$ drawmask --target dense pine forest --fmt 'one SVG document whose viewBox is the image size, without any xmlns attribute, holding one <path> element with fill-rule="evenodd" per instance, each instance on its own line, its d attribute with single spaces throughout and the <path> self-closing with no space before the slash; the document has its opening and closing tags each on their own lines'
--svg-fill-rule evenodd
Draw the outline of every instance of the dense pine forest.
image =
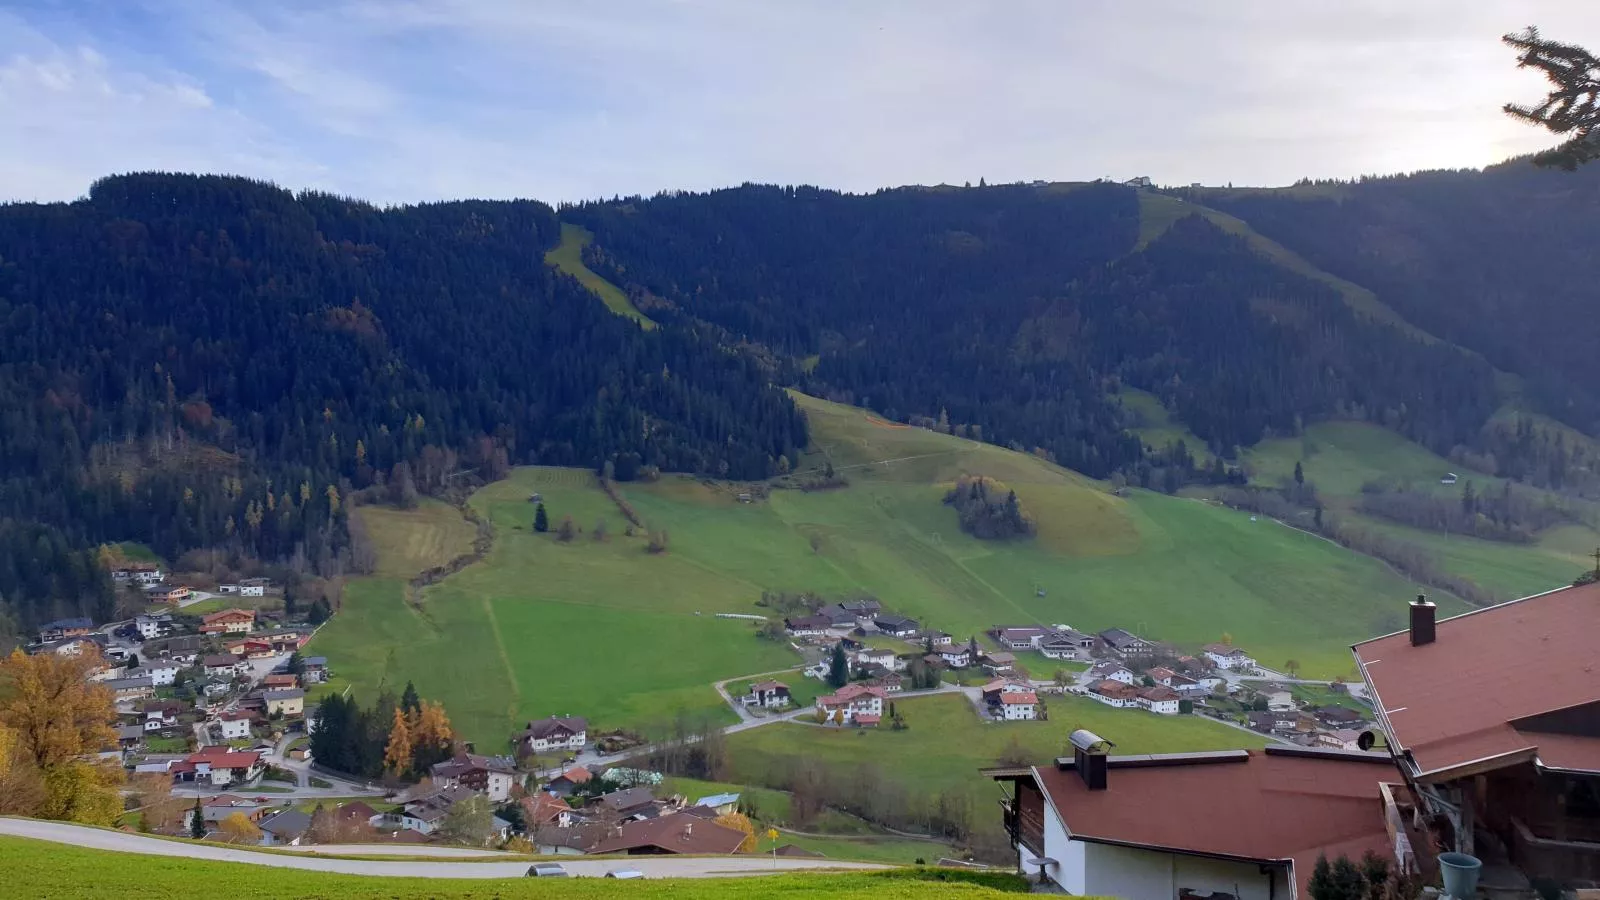
<svg viewBox="0 0 1600 900">
<path fill-rule="evenodd" d="M 552 209 L 536 202 L 462 202 L 387 209 L 327 196 L 300 195 L 244 179 L 148 174 L 104 179 L 78 203 L 0 207 L 0 592 L 24 627 L 60 615 L 109 615 L 112 594 L 85 552 L 101 542 L 137 539 L 171 560 L 189 548 L 219 546 L 260 561 L 292 560 L 324 577 L 348 567 L 348 495 L 386 481 L 432 491 L 465 469 L 491 479 L 512 462 L 596 466 L 619 454 L 646 466 L 748 478 L 765 477 L 806 442 L 804 421 L 749 357 L 721 352 L 685 328 L 650 333 L 611 315 L 577 284 L 541 264 L 560 231 Z"/>
<path fill-rule="evenodd" d="M 753 480 L 790 470 L 807 442 L 806 426 L 782 386 L 872 408 L 883 416 L 1035 452 L 1083 472 L 1172 491 L 1187 480 L 1236 480 L 1220 459 L 1321 418 L 1377 421 L 1441 453 L 1474 453 L 1503 475 L 1559 487 L 1572 468 L 1559 434 L 1494 417 L 1509 400 L 1593 434 L 1600 428 L 1600 326 L 1585 302 L 1596 264 L 1587 237 L 1600 190 L 1600 172 L 1553 173 L 1515 162 L 1482 173 L 1440 173 L 1275 191 L 1171 192 L 1232 214 L 1326 270 L 1365 287 L 1435 339 L 1358 315 L 1328 281 L 1295 273 L 1200 215 L 1151 229 L 1136 189 L 1114 184 L 905 188 L 855 196 L 815 188 L 760 186 L 589 203 L 556 210 L 534 201 L 467 201 L 387 208 L 230 177 L 145 174 L 105 178 L 77 203 L 0 206 L 0 617 L 0 632 L 64 615 L 109 616 L 115 599 L 93 549 L 104 542 L 139 540 L 169 560 L 200 547 L 325 578 L 361 569 L 348 524 L 353 501 L 442 491 L 456 478 L 492 480 L 516 463 L 609 467 L 619 480 L 665 470 Z M 560 239 L 560 219 L 594 231 L 584 259 L 662 327 L 646 332 L 542 261 Z M 1123 385 L 1153 392 L 1207 447 L 1213 462 L 1197 472 L 1194 448 L 1141 446 L 1117 397 Z"/>
</svg>

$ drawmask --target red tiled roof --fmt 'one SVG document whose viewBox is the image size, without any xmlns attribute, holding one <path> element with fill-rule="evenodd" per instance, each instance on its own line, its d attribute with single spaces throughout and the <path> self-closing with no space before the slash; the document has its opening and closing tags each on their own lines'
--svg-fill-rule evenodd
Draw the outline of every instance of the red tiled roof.
<svg viewBox="0 0 1600 900">
<path fill-rule="evenodd" d="M 1360 857 L 1367 849 L 1392 860 L 1378 783 L 1400 779 L 1389 759 L 1307 758 L 1250 751 L 1248 761 L 1119 768 L 1113 759 L 1105 790 L 1089 791 L 1076 771 L 1062 771 L 1053 766 L 1034 769 L 1036 777 L 1073 836 L 1205 854 L 1268 861 L 1292 860 L 1302 898 L 1318 855 Z M 1196 828 L 1195 822 L 1226 822 L 1228 827 Z"/>
<path fill-rule="evenodd" d="M 233 608 L 202 616 L 202 623 L 207 624 L 221 623 L 243 619 L 254 620 L 255 616 L 253 612 L 236 608 Z"/>
<path fill-rule="evenodd" d="M 1243 650 L 1226 644 L 1216 643 L 1206 645 L 1203 649 L 1205 652 L 1219 655 L 1230 656 L 1242 656 L 1247 655 Z"/>
<path fill-rule="evenodd" d="M 1005 693 L 1001 695 L 1001 700 L 1002 704 L 1011 705 L 1032 705 L 1037 703 L 1037 697 L 1035 693 L 1019 693 Z"/>
<path fill-rule="evenodd" d="M 623 852 L 634 848 L 657 848 L 667 853 L 680 854 L 734 854 L 746 837 L 744 832 L 718 825 L 714 822 L 692 816 L 668 815 L 652 819 L 641 820 L 627 823 L 609 833 L 590 849 L 591 853 L 599 854 Z"/>
<path fill-rule="evenodd" d="M 592 778 L 592 774 L 587 768 L 580 766 L 576 766 L 563 772 L 558 778 L 564 779 L 572 784 L 582 784 L 587 782 Z"/>
<path fill-rule="evenodd" d="M 208 763 L 214 768 L 248 768 L 254 765 L 260 760 L 261 754 L 253 751 L 231 751 L 224 747 L 207 747 L 189 757 L 184 761 L 193 764 Z"/>
<path fill-rule="evenodd" d="M 1139 696 L 1149 701 L 1156 702 L 1178 700 L 1181 696 L 1168 686 L 1157 685 L 1139 690 Z"/>
<path fill-rule="evenodd" d="M 881 716 L 867 713 L 862 713 L 855 716 L 855 720 L 858 724 L 865 725 L 878 725 L 881 721 Z"/>
<path fill-rule="evenodd" d="M 1115 699 L 1123 700 L 1135 698 L 1138 693 L 1138 689 L 1126 683 L 1107 679 L 1095 683 L 1089 688 L 1092 692 Z"/>
<path fill-rule="evenodd" d="M 785 684 L 777 681 L 766 681 L 751 685 L 750 690 L 753 692 L 781 690 L 787 691 L 789 687 Z"/>
<path fill-rule="evenodd" d="M 1545 766 L 1600 771 L 1600 739 L 1548 733 L 1567 729 L 1540 724 L 1533 716 L 1582 713 L 1574 708 L 1600 702 L 1600 670 L 1593 666 L 1592 628 L 1600 621 L 1600 583 L 1555 591 L 1439 621 L 1433 643 L 1414 648 L 1406 631 L 1357 644 L 1354 650 L 1395 747 L 1408 753 L 1420 774 L 1434 773 L 1497 757 L 1509 757 L 1508 762 L 1537 756 Z"/>
</svg>

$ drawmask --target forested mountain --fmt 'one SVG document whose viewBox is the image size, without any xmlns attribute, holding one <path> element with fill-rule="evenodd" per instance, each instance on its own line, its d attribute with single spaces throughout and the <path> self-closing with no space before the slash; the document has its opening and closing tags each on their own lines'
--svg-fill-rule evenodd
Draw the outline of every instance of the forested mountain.
<svg viewBox="0 0 1600 900">
<path fill-rule="evenodd" d="M 1221 456 L 1316 417 L 1372 418 L 1442 450 L 1473 437 L 1497 404 L 1492 370 L 1478 358 L 1356 316 L 1331 287 L 1281 268 L 1199 216 L 1183 218 L 1140 251 L 1139 197 L 1132 188 L 1098 183 L 1073 189 L 1008 186 L 968 189 L 902 189 L 859 197 L 812 189 L 751 186 L 715 193 L 593 204 L 565 212 L 596 232 L 589 263 L 626 288 L 651 314 L 668 321 L 704 320 L 792 360 L 809 360 L 793 377 L 810 391 L 872 407 L 891 417 L 964 427 L 994 442 L 1043 451 L 1064 464 L 1101 477 L 1115 470 L 1149 473 L 1138 442 L 1123 430 L 1111 389 L 1119 382 L 1155 391 Z"/>
<path fill-rule="evenodd" d="M 747 356 L 726 353 L 680 327 L 646 333 L 611 315 L 582 288 L 541 264 L 560 231 L 551 208 L 531 201 L 446 203 L 387 209 L 327 196 L 300 195 L 244 179 L 149 174 L 104 179 L 78 203 L 0 207 L 0 591 L 26 626 L 57 615 L 109 612 L 110 591 L 78 552 L 103 541 L 142 540 L 170 559 L 189 548 L 220 544 L 263 561 L 297 557 L 321 575 L 340 570 L 347 540 L 345 496 L 386 476 L 430 489 L 459 468 L 497 469 L 523 462 L 593 466 L 621 454 L 637 464 L 739 477 L 764 477 L 806 440 L 803 419 Z"/>
</svg>

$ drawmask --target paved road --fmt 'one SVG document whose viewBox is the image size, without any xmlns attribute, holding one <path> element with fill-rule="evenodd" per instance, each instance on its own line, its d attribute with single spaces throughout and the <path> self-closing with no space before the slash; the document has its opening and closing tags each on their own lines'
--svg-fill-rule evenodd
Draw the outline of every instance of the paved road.
<svg viewBox="0 0 1600 900">
<path fill-rule="evenodd" d="M 301 846 L 281 846 L 273 848 L 277 850 L 332 856 L 411 856 L 425 858 L 518 858 L 517 854 L 497 850 L 477 849 L 465 847 L 388 843 L 378 844 L 325 844 Z"/>
<path fill-rule="evenodd" d="M 0 834 L 57 842 L 92 849 L 253 864 L 263 866 L 360 875 L 441 878 L 513 878 L 524 877 L 530 862 L 375 861 L 265 853 L 214 844 L 166 840 L 138 835 L 30 819 L 0 818 Z M 773 859 L 769 856 L 756 855 L 747 857 L 685 857 L 573 858 L 559 861 L 572 876 L 600 877 L 616 868 L 637 869 L 654 878 L 726 877 L 768 874 L 776 870 L 865 870 L 889 868 L 881 865 L 813 859 Z M 368 853 L 389 855 L 403 850 L 399 846 L 380 845 L 367 848 Z"/>
</svg>

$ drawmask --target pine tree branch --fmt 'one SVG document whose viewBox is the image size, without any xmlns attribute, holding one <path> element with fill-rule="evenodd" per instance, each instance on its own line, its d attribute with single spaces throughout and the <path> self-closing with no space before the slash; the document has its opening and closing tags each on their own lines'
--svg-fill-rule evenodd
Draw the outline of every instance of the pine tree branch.
<svg viewBox="0 0 1600 900">
<path fill-rule="evenodd" d="M 1580 46 L 1543 39 L 1535 27 L 1530 26 L 1524 32 L 1505 34 L 1501 40 L 1518 52 L 1518 67 L 1541 69 L 1553 87 L 1542 103 L 1535 105 L 1508 103 L 1502 109 L 1513 118 L 1545 128 L 1554 134 L 1570 136 L 1566 142 L 1534 156 L 1535 165 L 1554 166 L 1569 170 L 1600 158 L 1600 60 Z"/>
</svg>

